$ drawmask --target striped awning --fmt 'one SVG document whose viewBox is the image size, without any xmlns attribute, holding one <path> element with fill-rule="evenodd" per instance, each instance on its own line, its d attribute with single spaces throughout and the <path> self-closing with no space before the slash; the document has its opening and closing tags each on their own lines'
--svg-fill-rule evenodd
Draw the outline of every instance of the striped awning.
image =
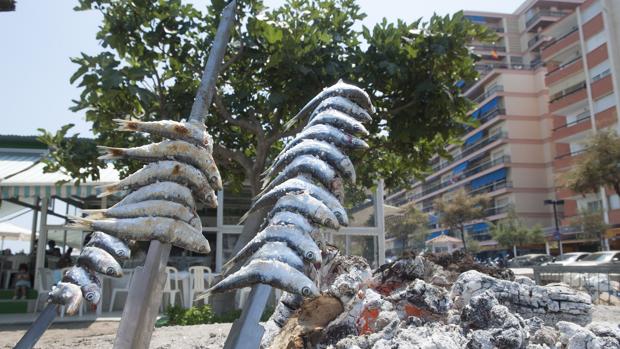
<svg viewBox="0 0 620 349">
<path fill-rule="evenodd" d="M 45 173 L 42 169 L 46 166 L 38 161 L 28 168 L 13 174 L 0 180 L 0 198 L 5 199 L 34 198 L 32 197 L 48 197 L 70 198 L 72 197 L 85 198 L 97 195 L 101 192 L 100 186 L 113 183 L 118 181 L 119 177 L 118 173 L 111 165 L 106 168 L 100 170 L 100 180 L 82 182 L 77 186 L 71 177 L 59 172 L 49 173 Z"/>
</svg>

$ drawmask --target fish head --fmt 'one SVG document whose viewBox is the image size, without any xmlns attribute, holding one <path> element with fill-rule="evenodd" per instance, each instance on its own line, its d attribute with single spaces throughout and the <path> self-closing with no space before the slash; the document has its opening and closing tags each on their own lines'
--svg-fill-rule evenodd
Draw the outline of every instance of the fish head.
<svg viewBox="0 0 620 349">
<path fill-rule="evenodd" d="M 300 294 L 304 297 L 317 297 L 321 294 L 320 293 L 317 286 L 309 279 L 306 278 L 305 283 L 300 289 Z"/>
<path fill-rule="evenodd" d="M 130 256 L 130 250 L 125 248 L 121 248 L 120 246 L 114 250 L 116 255 L 119 259 L 128 259 Z"/>
<path fill-rule="evenodd" d="M 322 258 L 320 250 L 318 246 L 313 242 L 309 241 L 307 244 L 303 244 L 303 246 L 299 246 L 302 248 L 303 252 L 303 258 L 308 262 L 312 264 L 322 263 Z"/>
<path fill-rule="evenodd" d="M 101 296 L 100 290 L 98 286 L 94 284 L 90 284 L 85 286 L 81 289 L 83 297 L 90 303 L 93 304 L 98 304 Z"/>
<path fill-rule="evenodd" d="M 69 308 L 74 308 L 78 307 L 81 303 L 82 296 L 80 288 L 76 285 L 71 283 L 64 282 L 60 282 L 52 288 L 48 295 L 51 302 L 55 304 L 65 305 L 67 313 L 72 314 L 69 310 Z"/>
<path fill-rule="evenodd" d="M 347 178 L 353 183 L 355 183 L 356 179 L 356 175 L 353 163 L 351 161 L 348 156 L 344 156 L 340 162 L 340 167 L 344 169 L 344 173 L 345 178 Z"/>
<path fill-rule="evenodd" d="M 205 195 L 205 203 L 208 207 L 212 208 L 216 208 L 218 204 L 217 202 L 217 198 L 216 194 L 212 191 Z"/>
<path fill-rule="evenodd" d="M 118 278 L 123 276 L 123 272 L 119 265 L 118 264 L 116 265 L 110 265 L 105 268 L 105 274 L 109 276 L 116 277 Z"/>
<path fill-rule="evenodd" d="M 337 208 L 333 208 L 333 212 L 339 224 L 343 226 L 347 226 L 349 225 L 348 216 L 344 208 L 342 207 L 335 207 Z"/>
</svg>

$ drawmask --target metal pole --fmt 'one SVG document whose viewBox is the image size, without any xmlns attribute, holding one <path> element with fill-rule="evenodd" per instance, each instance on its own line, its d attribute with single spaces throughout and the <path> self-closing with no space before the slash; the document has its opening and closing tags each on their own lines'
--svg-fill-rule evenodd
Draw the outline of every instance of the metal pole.
<svg viewBox="0 0 620 349">
<path fill-rule="evenodd" d="M 168 261 L 171 245 L 163 244 L 158 241 L 151 241 L 143 270 L 136 271 L 137 273 L 130 289 L 117 335 L 114 345 L 114 349 L 147 349 L 149 344 L 161 301 L 163 288 L 165 280 L 165 267 Z M 218 28 L 192 109 L 190 116 L 190 120 L 203 122 L 211 102 L 215 87 L 215 83 L 221 66 L 226 47 L 230 37 L 230 31 L 234 22 L 234 11 L 236 7 L 236 0 L 232 0 L 223 10 Z"/>
<path fill-rule="evenodd" d="M 378 240 L 378 261 L 379 265 L 385 264 L 385 227 L 384 204 L 384 183 L 383 179 L 380 179 L 377 188 L 375 196 L 375 218 L 376 226 L 378 234 L 377 236 Z"/>
<path fill-rule="evenodd" d="M 563 254 L 563 249 L 560 231 L 559 227 L 559 223 L 557 211 L 557 201 L 554 200 L 552 204 L 553 206 L 554 220 L 555 224 L 555 228 L 556 238 L 558 242 L 561 257 Z"/>
<path fill-rule="evenodd" d="M 56 315 L 56 311 L 58 306 L 50 303 L 46 306 L 37 319 L 31 326 L 28 330 L 16 345 L 13 349 L 31 349 L 37 342 L 53 321 Z"/>
<path fill-rule="evenodd" d="M 45 247 L 47 243 L 47 226 L 48 204 L 49 199 L 45 196 L 41 201 L 41 216 L 39 230 L 39 236 L 35 260 L 35 272 L 34 289 L 40 289 L 39 281 L 39 277 L 40 269 L 44 267 L 45 257 Z"/>
</svg>

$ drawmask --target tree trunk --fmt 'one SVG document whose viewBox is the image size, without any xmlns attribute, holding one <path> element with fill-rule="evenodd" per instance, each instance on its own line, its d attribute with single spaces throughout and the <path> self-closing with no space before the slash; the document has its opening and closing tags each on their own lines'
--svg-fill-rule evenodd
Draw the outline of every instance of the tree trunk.
<svg viewBox="0 0 620 349">
<path fill-rule="evenodd" d="M 513 258 L 516 257 L 517 257 L 517 246 L 515 245 L 513 245 Z"/>
<path fill-rule="evenodd" d="M 460 230 L 463 244 L 463 248 L 465 252 L 467 252 L 466 237 L 466 233 L 464 227 L 460 227 L 459 230 Z"/>
</svg>

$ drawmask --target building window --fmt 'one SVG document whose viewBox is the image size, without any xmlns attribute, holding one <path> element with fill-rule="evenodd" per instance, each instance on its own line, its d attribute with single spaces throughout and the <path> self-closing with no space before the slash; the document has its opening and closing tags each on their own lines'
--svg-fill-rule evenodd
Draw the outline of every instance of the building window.
<svg viewBox="0 0 620 349">
<path fill-rule="evenodd" d="M 601 112 L 610 108 L 614 106 L 615 104 L 615 98 L 613 94 L 610 94 L 606 96 L 599 99 L 594 102 L 594 112 L 597 113 Z"/>
<path fill-rule="evenodd" d="M 591 82 L 594 82 L 603 78 L 611 74 L 610 64 L 610 60 L 605 60 L 605 61 L 598 65 L 590 69 Z"/>
<path fill-rule="evenodd" d="M 620 197 L 618 194 L 614 194 L 610 196 L 609 197 L 609 203 L 610 209 L 617 210 L 615 209 L 620 209 Z"/>
<path fill-rule="evenodd" d="M 582 23 L 586 23 L 593 18 L 599 13 L 601 12 L 602 8 L 602 4 L 600 0 L 594 2 L 587 8 L 582 12 Z"/>
<path fill-rule="evenodd" d="M 606 40 L 605 31 L 602 31 L 597 34 L 593 36 L 586 41 L 586 48 L 588 53 L 599 47 L 606 42 Z"/>
<path fill-rule="evenodd" d="M 569 145 L 571 154 L 577 154 L 581 152 L 582 152 L 585 147 L 585 145 L 584 144 L 580 142 L 575 142 L 577 143 L 570 143 Z"/>
</svg>

